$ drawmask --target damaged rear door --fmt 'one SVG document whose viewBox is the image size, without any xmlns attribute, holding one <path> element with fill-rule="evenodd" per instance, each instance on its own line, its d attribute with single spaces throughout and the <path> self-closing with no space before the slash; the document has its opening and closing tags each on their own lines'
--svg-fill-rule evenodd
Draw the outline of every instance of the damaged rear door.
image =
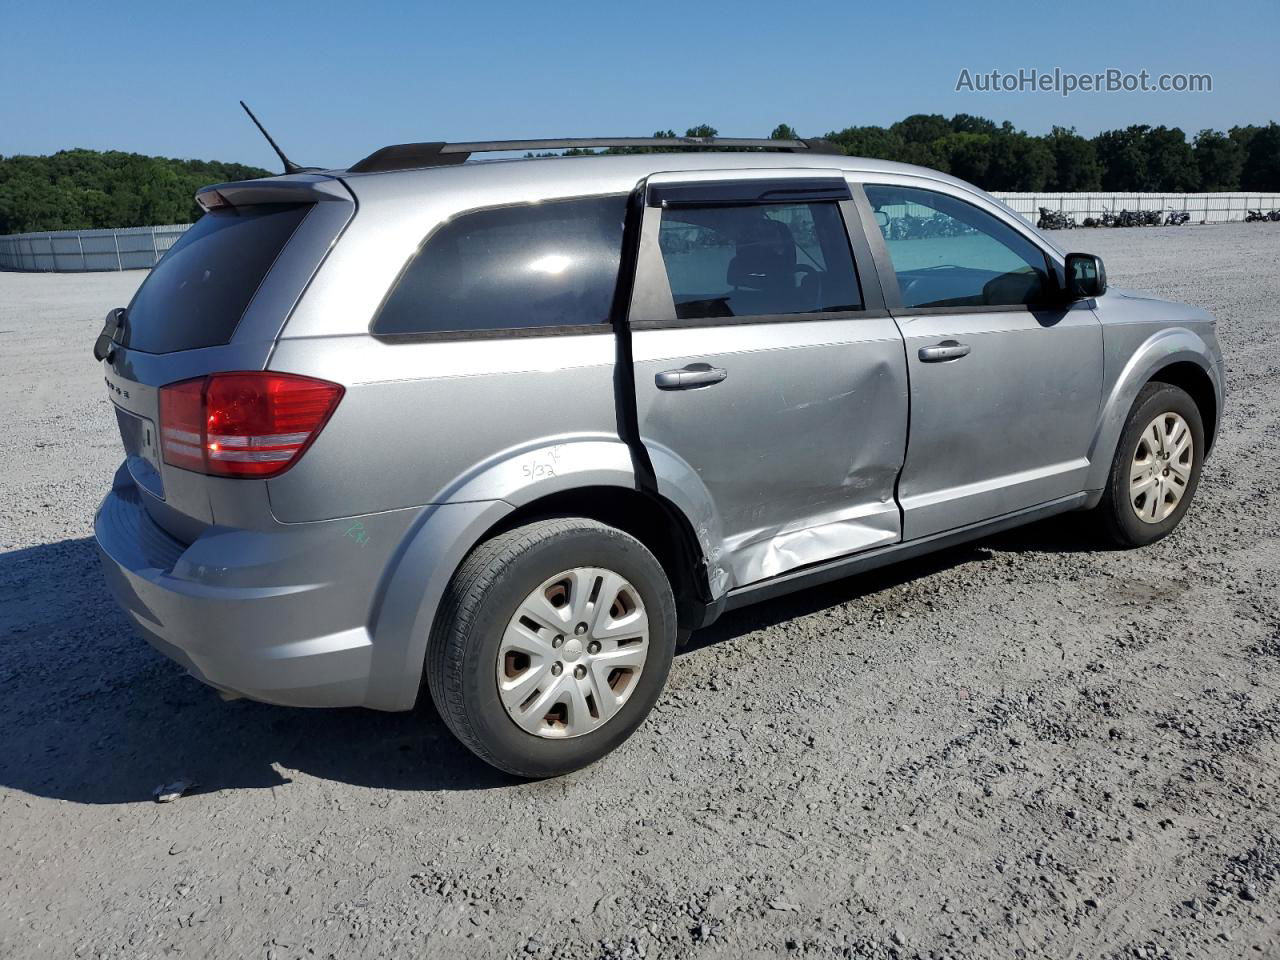
<svg viewBox="0 0 1280 960">
<path fill-rule="evenodd" d="M 648 182 L 630 319 L 639 433 L 652 457 L 662 452 L 685 462 L 697 473 L 712 499 L 721 542 L 709 544 L 718 589 L 732 589 L 804 566 L 901 540 L 901 521 L 894 488 L 905 454 L 908 394 L 903 340 L 887 311 L 847 184 L 838 171 L 733 171 L 653 175 Z"/>
</svg>

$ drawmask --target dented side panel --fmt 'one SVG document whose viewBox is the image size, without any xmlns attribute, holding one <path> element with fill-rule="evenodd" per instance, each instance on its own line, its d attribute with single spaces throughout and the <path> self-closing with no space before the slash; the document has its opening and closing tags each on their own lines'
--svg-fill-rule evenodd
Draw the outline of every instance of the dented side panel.
<svg viewBox="0 0 1280 960">
<path fill-rule="evenodd" d="M 800 320 L 701 327 L 639 329 L 632 332 L 640 435 L 655 462 L 684 461 L 709 493 L 715 516 L 696 526 L 708 532 L 703 545 L 715 594 L 815 562 L 898 541 L 902 530 L 893 488 L 904 456 L 907 427 L 907 382 L 902 340 L 891 318 L 868 316 L 844 319 Z M 662 372 L 697 362 L 725 368 L 727 377 L 713 386 L 688 390 L 659 390 L 655 378 Z"/>
</svg>

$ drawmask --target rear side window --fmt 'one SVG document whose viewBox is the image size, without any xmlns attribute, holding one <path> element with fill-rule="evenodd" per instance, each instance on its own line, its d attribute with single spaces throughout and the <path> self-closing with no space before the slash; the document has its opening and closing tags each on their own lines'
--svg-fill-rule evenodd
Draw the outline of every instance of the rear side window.
<svg viewBox="0 0 1280 960">
<path fill-rule="evenodd" d="M 125 346 L 149 353 L 163 353 L 228 344 L 241 317 L 276 258 L 312 206 L 308 204 L 264 204 L 215 211 L 205 214 L 176 242 L 153 269 L 128 306 Z"/>
<path fill-rule="evenodd" d="M 411 335 L 474 332 L 607 324 L 618 274 L 627 199 L 624 195 L 601 198 L 577 199 L 484 210 L 461 216 L 434 232 L 404 271 L 375 320 L 372 331 L 378 335 Z"/>
<path fill-rule="evenodd" d="M 754 204 L 664 209 L 658 240 L 679 319 L 703 319 L 850 311 L 862 309 L 862 300 L 848 239 L 838 207 L 832 202 L 789 204 Z"/>
</svg>

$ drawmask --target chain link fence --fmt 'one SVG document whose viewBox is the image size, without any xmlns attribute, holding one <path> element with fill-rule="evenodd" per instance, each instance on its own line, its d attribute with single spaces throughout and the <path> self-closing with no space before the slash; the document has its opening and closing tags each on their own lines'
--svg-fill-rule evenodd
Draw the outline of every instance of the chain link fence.
<svg viewBox="0 0 1280 960">
<path fill-rule="evenodd" d="M 59 231 L 0 236 L 0 269 L 49 272 L 73 272 L 110 271 L 151 268 L 191 225 L 187 224 L 113 229 Z"/>
</svg>

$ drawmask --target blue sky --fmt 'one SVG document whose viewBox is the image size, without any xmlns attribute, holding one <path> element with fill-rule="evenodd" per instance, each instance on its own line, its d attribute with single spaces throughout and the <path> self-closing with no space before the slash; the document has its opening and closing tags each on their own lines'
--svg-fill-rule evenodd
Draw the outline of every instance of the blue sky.
<svg viewBox="0 0 1280 960">
<path fill-rule="evenodd" d="M 305 164 L 344 165 L 385 143 L 417 140 L 650 134 L 654 129 L 710 123 L 726 135 L 765 136 L 781 120 L 809 136 L 853 124 L 887 124 L 912 112 L 977 113 L 1039 133 L 1058 123 L 1087 133 L 1136 122 L 1182 126 L 1187 131 L 1280 119 L 1280 59 L 1275 54 L 1280 2 L 1148 2 L 976 3 L 678 2 L 364 3 L 184 3 L 0 0 L 4 77 L 0 99 L 0 153 L 44 153 L 73 146 L 278 165 L 235 102 L 246 98 L 295 160 Z M 1213 93 L 1084 94 L 955 92 L 960 69 L 1017 71 L 1021 67 L 1086 73 L 1105 69 L 1212 74 Z"/>
</svg>

